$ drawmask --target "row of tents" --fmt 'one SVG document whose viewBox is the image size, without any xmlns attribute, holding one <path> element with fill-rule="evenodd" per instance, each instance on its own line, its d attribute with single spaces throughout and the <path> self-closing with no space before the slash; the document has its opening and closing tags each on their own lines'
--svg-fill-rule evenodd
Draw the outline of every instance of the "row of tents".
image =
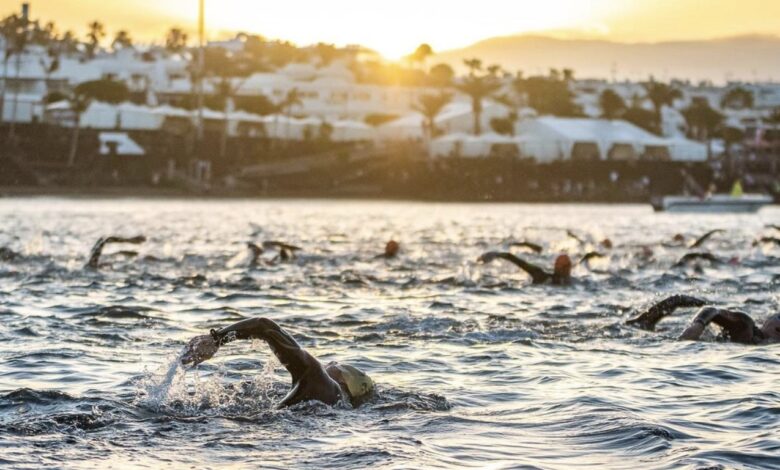
<svg viewBox="0 0 780 470">
<path fill-rule="evenodd" d="M 661 138 L 625 121 L 582 118 L 537 117 L 531 114 L 521 116 L 516 123 L 513 136 L 488 133 L 479 136 L 469 135 L 474 121 L 470 106 L 463 103 L 452 103 L 435 120 L 436 128 L 444 135 L 428 143 L 431 157 L 454 157 L 474 158 L 502 155 L 530 158 L 543 162 L 565 159 L 598 160 L 654 160 L 703 161 L 708 158 L 708 146 L 682 137 Z M 203 117 L 207 129 L 226 130 L 229 136 L 262 137 L 284 140 L 299 140 L 315 139 L 326 134 L 329 139 L 338 142 L 356 142 L 425 141 L 424 118 L 418 112 L 375 127 L 353 120 L 326 121 L 315 117 L 297 118 L 279 114 L 262 116 L 241 111 L 220 112 L 204 108 Z M 169 106 L 148 107 L 130 103 L 112 104 L 93 101 L 79 119 L 81 127 L 105 131 L 158 131 L 171 126 L 193 126 L 197 119 L 197 112 Z M 46 106 L 45 120 L 67 127 L 75 124 L 69 102 L 59 102 Z M 489 121 L 497 117 L 506 117 L 504 107 L 486 106 L 481 117 L 485 129 L 490 129 Z"/>
</svg>

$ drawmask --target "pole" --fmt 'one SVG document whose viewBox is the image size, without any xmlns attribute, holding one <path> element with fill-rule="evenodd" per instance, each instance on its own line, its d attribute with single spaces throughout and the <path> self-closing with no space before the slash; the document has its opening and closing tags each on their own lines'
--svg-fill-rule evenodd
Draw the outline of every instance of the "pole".
<svg viewBox="0 0 780 470">
<path fill-rule="evenodd" d="M 199 0 L 199 21 L 198 25 L 199 43 L 197 71 L 197 103 L 198 107 L 197 126 L 197 137 L 199 142 L 203 141 L 204 131 L 204 84 L 205 54 L 205 0 Z"/>
</svg>

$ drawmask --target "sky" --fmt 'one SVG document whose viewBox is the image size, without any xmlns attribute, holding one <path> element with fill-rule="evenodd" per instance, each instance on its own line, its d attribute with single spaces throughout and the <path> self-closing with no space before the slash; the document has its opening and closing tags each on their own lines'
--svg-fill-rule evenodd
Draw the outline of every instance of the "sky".
<svg viewBox="0 0 780 470">
<path fill-rule="evenodd" d="M 256 33 L 272 39 L 286 39 L 300 45 L 324 42 L 340 45 L 359 44 L 374 49 L 390 59 L 400 58 L 425 41 L 439 51 L 463 47 L 490 37 L 527 33 L 542 33 L 560 37 L 595 38 L 629 42 L 653 42 L 684 39 L 706 39 L 748 34 L 780 34 L 780 0 L 436 0 L 394 0 L 390 1 L 362 0 L 206 0 L 208 36 L 213 39 L 221 39 L 237 31 Z M 110 34 L 120 29 L 128 29 L 138 41 L 160 41 L 168 27 L 175 25 L 194 31 L 197 17 L 198 0 L 31 0 L 33 17 L 56 22 L 61 28 L 83 34 L 87 20 L 98 19 L 105 23 Z M 0 13 L 7 14 L 18 8 L 22 0 L 0 0 Z"/>
</svg>

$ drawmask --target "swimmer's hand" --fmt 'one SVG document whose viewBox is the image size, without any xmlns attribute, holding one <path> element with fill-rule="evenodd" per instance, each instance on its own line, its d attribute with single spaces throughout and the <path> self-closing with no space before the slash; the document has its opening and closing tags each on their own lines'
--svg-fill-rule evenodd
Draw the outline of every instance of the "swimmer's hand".
<svg viewBox="0 0 780 470">
<path fill-rule="evenodd" d="M 194 366 L 206 361 L 213 357 L 219 348 L 219 343 L 214 339 L 212 335 L 204 335 L 193 338 L 188 344 L 181 360 L 182 364 L 186 365 L 191 363 Z"/>
</svg>

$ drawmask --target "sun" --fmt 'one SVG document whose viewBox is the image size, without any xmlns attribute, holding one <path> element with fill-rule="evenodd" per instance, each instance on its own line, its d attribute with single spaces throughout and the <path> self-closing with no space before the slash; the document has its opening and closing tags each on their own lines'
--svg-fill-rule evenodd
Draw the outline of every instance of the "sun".
<svg viewBox="0 0 780 470">
<path fill-rule="evenodd" d="M 360 0 L 335 0 L 328 2 L 313 0 L 288 0 L 284 2 L 262 2 L 254 0 L 206 0 L 207 24 L 210 37 L 222 37 L 238 31 L 260 34 L 268 38 L 290 40 L 299 45 L 327 42 L 339 45 L 358 44 L 374 49 L 389 59 L 399 59 L 424 42 L 441 51 L 465 46 L 488 37 L 554 30 L 593 30 L 605 12 L 615 12 L 615 2 L 607 0 L 546 0 L 541 2 L 522 0 L 483 0 L 477 5 L 472 1 L 400 0 L 379 3 Z M 170 0 L 164 8 L 193 22 L 197 13 L 197 0 Z"/>
</svg>

